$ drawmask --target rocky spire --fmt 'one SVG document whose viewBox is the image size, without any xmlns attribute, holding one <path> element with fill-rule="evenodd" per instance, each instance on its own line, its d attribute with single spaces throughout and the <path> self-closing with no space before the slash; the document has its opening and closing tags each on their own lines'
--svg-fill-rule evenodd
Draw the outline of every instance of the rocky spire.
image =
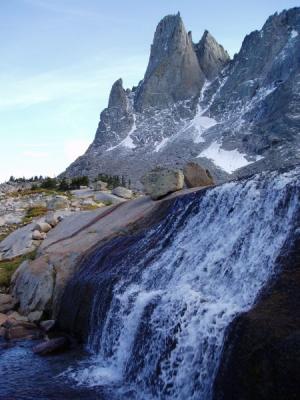
<svg viewBox="0 0 300 400">
<path fill-rule="evenodd" d="M 113 85 L 110 93 L 108 107 L 102 111 L 94 143 L 99 146 L 111 147 L 116 145 L 121 140 L 125 138 L 132 127 L 134 122 L 134 120 L 129 100 L 128 95 L 124 89 L 122 79 L 118 79 Z"/>
<path fill-rule="evenodd" d="M 195 44 L 195 49 L 200 66 L 205 75 L 207 79 L 211 80 L 217 76 L 218 74 L 230 60 L 230 58 L 227 52 L 214 38 L 206 29 L 204 33 L 198 44 Z"/>
<path fill-rule="evenodd" d="M 127 108 L 127 104 L 128 100 L 127 99 L 126 92 L 123 88 L 123 82 L 121 78 L 120 77 L 113 85 L 110 93 L 108 107 L 109 108 L 117 107 L 123 109 L 121 110 L 126 110 Z"/>
<path fill-rule="evenodd" d="M 140 111 L 148 107 L 164 108 L 177 101 L 186 99 L 198 95 L 205 78 L 203 73 L 200 68 L 190 35 L 186 31 L 179 13 L 176 15 L 171 15 L 167 16 L 158 24 L 151 49 L 150 59 L 144 79 L 138 89 L 135 102 L 136 108 Z"/>
</svg>

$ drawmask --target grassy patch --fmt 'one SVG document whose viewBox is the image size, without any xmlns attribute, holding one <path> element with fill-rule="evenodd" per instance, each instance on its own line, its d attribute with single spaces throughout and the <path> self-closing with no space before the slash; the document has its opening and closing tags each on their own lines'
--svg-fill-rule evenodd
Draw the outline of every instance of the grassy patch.
<svg viewBox="0 0 300 400">
<path fill-rule="evenodd" d="M 11 192 L 7 194 L 7 197 L 22 197 L 37 194 L 53 195 L 54 194 L 61 194 L 61 192 L 56 191 L 58 190 L 40 188 L 36 188 L 34 189 L 30 189 L 20 190 L 15 192 Z"/>
<path fill-rule="evenodd" d="M 80 206 L 81 210 L 84 211 L 90 211 L 99 209 L 101 206 L 96 205 L 92 205 L 88 204 L 89 205 L 84 205 Z"/>
<path fill-rule="evenodd" d="M 109 206 L 113 205 L 113 202 L 109 200 L 104 201 L 102 202 L 105 206 Z"/>
<path fill-rule="evenodd" d="M 10 284 L 11 278 L 13 274 L 23 261 L 28 259 L 32 260 L 34 259 L 36 255 L 36 251 L 34 251 L 30 253 L 23 256 L 20 256 L 15 258 L 11 260 L 4 261 L 0 261 L 0 288 L 3 287 L 7 288 Z"/>
<path fill-rule="evenodd" d="M 48 208 L 44 207 L 36 206 L 37 207 L 32 207 L 27 210 L 26 214 L 23 219 L 23 223 L 26 224 L 30 223 L 33 219 L 33 218 L 40 217 L 46 214 L 48 210 L 46 209 Z"/>
<path fill-rule="evenodd" d="M 10 233 L 2 233 L 4 234 L 0 234 L 0 242 L 5 239 L 8 235 Z"/>
</svg>

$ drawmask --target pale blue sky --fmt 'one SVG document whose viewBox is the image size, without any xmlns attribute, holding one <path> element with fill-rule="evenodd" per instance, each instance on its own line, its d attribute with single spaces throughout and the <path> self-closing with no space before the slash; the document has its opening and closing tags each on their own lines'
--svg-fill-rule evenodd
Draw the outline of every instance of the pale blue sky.
<svg viewBox="0 0 300 400">
<path fill-rule="evenodd" d="M 279 0 L 254 0 L 250 1 L 232 0 L 183 0 L 153 0 L 149 1 L 133 0 L 0 0 L 1 67 L 0 72 L 0 182 L 10 176 L 55 175 L 65 169 L 72 160 L 84 150 L 93 139 L 101 110 L 106 106 L 111 84 L 121 76 L 126 88 L 135 85 L 143 78 L 149 55 L 149 51 L 156 25 L 164 15 L 180 11 L 187 30 L 192 30 L 194 41 L 199 41 L 204 29 L 208 29 L 229 52 L 231 56 L 238 51 L 245 35 L 255 29 L 260 29 L 267 17 L 277 11 L 296 6 L 299 1 Z"/>
</svg>

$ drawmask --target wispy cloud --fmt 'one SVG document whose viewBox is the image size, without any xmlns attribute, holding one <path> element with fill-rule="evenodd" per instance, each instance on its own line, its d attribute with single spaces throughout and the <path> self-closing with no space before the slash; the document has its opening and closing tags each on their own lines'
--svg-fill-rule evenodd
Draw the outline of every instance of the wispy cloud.
<svg viewBox="0 0 300 400">
<path fill-rule="evenodd" d="M 83 65 L 55 70 L 24 78 L 12 74 L 8 75 L 0 75 L 0 109 L 20 107 L 26 107 L 59 99 L 71 98 L 76 96 L 81 99 L 85 98 L 106 97 L 113 82 L 121 76 L 124 71 L 127 71 L 127 80 L 133 81 L 136 77 L 140 75 L 145 65 L 145 56 L 138 56 L 126 59 L 113 68 L 109 67 L 99 67 L 101 63 L 98 57 L 90 61 L 88 65 Z"/>
<path fill-rule="evenodd" d="M 57 1 L 53 0 L 23 0 L 25 4 L 40 8 L 53 13 L 66 16 L 66 17 L 79 18 L 91 19 L 97 21 L 103 21 L 115 23 L 125 22 L 123 17 L 118 17 L 101 13 L 97 10 L 88 7 L 88 2 L 83 3 L 85 7 L 78 7 L 73 2 L 72 6 L 68 6 L 63 2 L 61 0 Z M 127 17 L 126 23 L 130 22 Z"/>
</svg>

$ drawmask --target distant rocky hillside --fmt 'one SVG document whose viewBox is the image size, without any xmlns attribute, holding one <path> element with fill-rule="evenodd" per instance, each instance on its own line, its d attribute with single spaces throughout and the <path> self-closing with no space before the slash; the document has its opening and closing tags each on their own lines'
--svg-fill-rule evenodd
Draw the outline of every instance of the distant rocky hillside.
<svg viewBox="0 0 300 400">
<path fill-rule="evenodd" d="M 139 181 L 144 172 L 156 165 L 181 167 L 186 161 L 200 162 L 211 170 L 217 181 L 258 171 L 296 164 L 300 162 L 300 8 L 294 8 L 269 17 L 261 30 L 252 32 L 244 40 L 240 51 L 231 61 L 228 54 L 206 30 L 198 44 L 193 42 L 191 33 L 186 31 L 179 14 L 167 16 L 159 23 L 155 33 L 148 66 L 144 78 L 136 88 L 124 90 L 121 78 L 113 84 L 107 108 L 102 112 L 95 138 L 86 153 L 69 166 L 64 175 L 68 177 L 82 175 L 96 176 L 100 173 L 123 175 L 131 179 L 135 186 L 139 186 Z"/>
</svg>

